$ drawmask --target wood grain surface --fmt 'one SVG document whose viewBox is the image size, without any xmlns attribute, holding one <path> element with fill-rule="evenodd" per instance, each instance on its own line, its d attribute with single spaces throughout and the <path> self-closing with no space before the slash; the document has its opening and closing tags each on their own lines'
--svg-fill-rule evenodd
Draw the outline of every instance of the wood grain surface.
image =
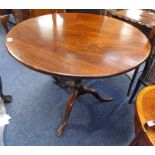
<svg viewBox="0 0 155 155">
<path fill-rule="evenodd" d="M 147 121 L 154 120 L 155 120 L 155 86 L 151 86 L 144 88 L 139 94 L 137 98 L 136 107 L 137 118 L 141 124 L 140 124 L 142 129 L 144 125 Z M 149 130 L 145 132 L 145 136 L 147 137 L 146 141 L 147 140 L 153 145 L 155 145 L 155 130 Z"/>
<path fill-rule="evenodd" d="M 117 10 L 116 13 L 117 15 L 121 17 L 121 16 L 128 19 L 132 20 L 140 24 L 142 24 L 146 26 L 147 27 L 151 28 L 155 26 L 155 14 L 154 12 L 150 12 L 146 10 L 131 9 L 129 10 Z"/>
<path fill-rule="evenodd" d="M 25 65 L 33 69 L 44 73 L 49 74 L 60 76 L 74 77 L 83 78 L 94 78 L 109 77 L 121 74 L 131 70 L 139 65 L 145 61 L 148 56 L 150 52 L 150 44 L 144 34 L 142 33 L 136 28 L 130 25 L 116 19 L 99 15 L 88 14 L 78 13 L 63 13 L 59 14 L 51 14 L 29 19 L 19 24 L 12 29 L 8 34 L 5 39 L 5 43 L 9 53 L 19 61 Z"/>
</svg>

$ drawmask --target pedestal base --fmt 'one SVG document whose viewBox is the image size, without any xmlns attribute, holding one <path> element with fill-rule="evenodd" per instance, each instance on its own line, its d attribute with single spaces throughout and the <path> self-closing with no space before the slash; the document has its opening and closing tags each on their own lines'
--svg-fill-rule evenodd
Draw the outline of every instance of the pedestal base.
<svg viewBox="0 0 155 155">
<path fill-rule="evenodd" d="M 80 95 L 84 95 L 84 94 L 88 93 L 92 94 L 95 98 L 103 102 L 108 102 L 112 101 L 112 98 L 110 97 L 106 97 L 100 96 L 98 92 L 94 89 L 87 86 L 81 83 L 81 80 L 66 80 L 66 81 L 60 78 L 54 77 L 55 81 L 53 82 L 58 85 L 62 88 L 69 88 L 73 89 L 73 90 L 69 98 L 67 103 L 64 117 L 62 122 L 60 126 L 57 130 L 56 132 L 56 136 L 61 136 L 66 125 L 68 121 L 73 105 L 75 101 Z"/>
</svg>

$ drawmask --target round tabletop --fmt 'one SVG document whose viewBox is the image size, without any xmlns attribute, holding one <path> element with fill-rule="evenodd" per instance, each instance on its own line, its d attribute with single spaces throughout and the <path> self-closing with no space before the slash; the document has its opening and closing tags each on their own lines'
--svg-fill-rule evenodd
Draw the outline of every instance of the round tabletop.
<svg viewBox="0 0 155 155">
<path fill-rule="evenodd" d="M 109 77 L 121 74 L 131 70 L 138 66 L 145 61 L 148 56 L 150 52 L 150 44 L 148 40 L 143 33 L 136 28 L 128 24 L 113 18 L 99 15 L 78 13 L 64 13 L 60 14 L 54 14 L 46 15 L 30 19 L 23 22 L 14 27 L 7 35 L 5 41 L 6 46 L 10 54 L 23 64 L 33 69 L 44 73 L 58 76 L 62 76 L 82 78 L 94 78 Z"/>
</svg>

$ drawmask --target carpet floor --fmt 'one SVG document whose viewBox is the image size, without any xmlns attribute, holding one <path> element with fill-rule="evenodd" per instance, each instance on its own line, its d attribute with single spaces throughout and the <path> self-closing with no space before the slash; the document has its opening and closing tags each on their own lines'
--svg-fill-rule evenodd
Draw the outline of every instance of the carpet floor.
<svg viewBox="0 0 155 155">
<path fill-rule="evenodd" d="M 19 146 L 44 145 L 90 145 L 118 145 L 128 145 L 134 137 L 134 117 L 135 105 L 133 104 L 129 105 L 127 96 L 126 95 L 129 83 L 130 82 L 127 76 L 123 75 L 111 78 L 94 80 L 85 80 L 84 82 L 98 90 L 102 95 L 109 95 L 113 97 L 113 101 L 108 103 L 101 103 L 89 94 L 79 97 L 74 106 L 68 123 L 63 134 L 59 139 L 55 135 L 55 131 L 60 123 L 64 113 L 66 101 L 71 91 L 69 89 L 65 90 L 61 89 L 53 83 L 51 77 L 34 71 L 27 68 L 19 63 L 13 58 L 10 56 L 5 48 L 4 41 L 5 33 L 0 26 L 0 75 L 2 78 L 5 94 L 9 94 L 13 96 L 13 103 L 5 105 L 7 113 L 11 116 L 10 124 L 7 125 L 4 131 L 4 144 L 7 145 Z"/>
</svg>

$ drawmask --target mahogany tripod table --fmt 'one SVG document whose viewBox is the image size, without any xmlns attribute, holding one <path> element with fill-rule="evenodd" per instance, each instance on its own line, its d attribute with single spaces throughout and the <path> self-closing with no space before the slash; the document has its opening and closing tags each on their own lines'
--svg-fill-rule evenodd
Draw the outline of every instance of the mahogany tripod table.
<svg viewBox="0 0 155 155">
<path fill-rule="evenodd" d="M 99 15 L 78 13 L 63 13 L 61 14 L 52 14 L 29 19 L 15 26 L 7 35 L 5 41 L 6 46 L 10 54 L 20 62 L 30 68 L 46 74 L 52 75 L 56 84 L 63 88 L 70 87 L 73 91 L 67 103 L 65 115 L 61 125 L 56 132 L 57 137 L 61 135 L 70 115 L 73 104 L 77 97 L 86 93 L 90 93 L 101 101 L 107 102 L 113 99 L 110 97 L 101 97 L 96 90 L 88 87 L 80 82 L 84 79 L 90 79 L 111 77 L 125 73 L 135 68 L 144 62 L 150 54 L 150 44 L 144 34 L 137 29 L 130 25 L 116 19 L 109 17 Z"/>
</svg>

